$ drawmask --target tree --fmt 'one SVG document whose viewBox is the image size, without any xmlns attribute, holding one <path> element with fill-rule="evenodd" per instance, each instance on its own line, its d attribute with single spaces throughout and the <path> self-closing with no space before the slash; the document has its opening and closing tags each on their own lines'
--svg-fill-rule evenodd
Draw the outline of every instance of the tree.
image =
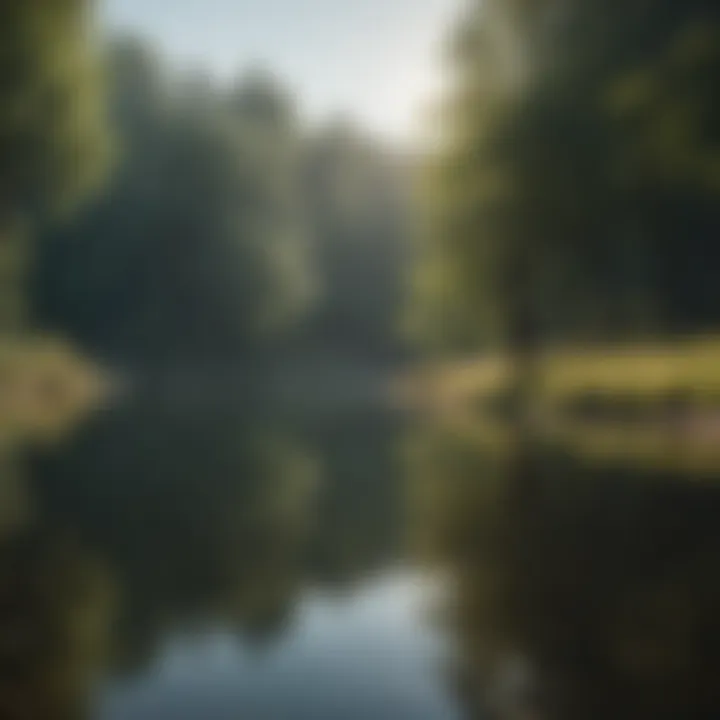
<svg viewBox="0 0 720 720">
<path fill-rule="evenodd" d="M 376 357 L 391 356 L 403 348 L 398 336 L 399 312 L 404 299 L 405 273 L 411 256 L 410 237 L 410 212 L 407 189 L 412 168 L 410 160 L 380 144 L 347 122 L 336 121 L 306 142 L 304 169 L 306 190 L 304 198 L 310 238 L 309 250 L 318 285 L 316 301 L 304 323 L 305 338 L 312 344 L 331 352 L 359 354 Z"/>
<path fill-rule="evenodd" d="M 26 225 L 70 208 L 98 179 L 108 157 L 97 61 L 89 28 L 87 3 L 82 0 L 42 0 L 30 3 L 19 0 L 7 0 L 0 9 L 0 26 L 3 34 L 0 58 L 0 231 L 4 293 L 2 324 L 7 328 L 20 315 L 18 289 L 26 253 L 21 235 Z"/>
<path fill-rule="evenodd" d="M 110 58 L 113 117 L 124 154 L 109 191 L 75 222 L 47 242 L 37 283 L 38 313 L 50 325 L 68 330 L 74 337 L 106 356 L 165 364 L 181 355 L 186 360 L 224 359 L 257 347 L 267 335 L 302 310 L 306 289 L 301 242 L 297 239 L 296 200 L 297 189 L 294 110 L 278 84 L 241 81 L 230 93 L 208 83 L 188 83 L 168 72 L 154 54 L 135 40 L 116 45 Z M 274 106 L 275 120 L 269 123 L 262 108 Z"/>
<path fill-rule="evenodd" d="M 0 102 L 3 109 L 0 127 L 0 176 L 2 221 L 5 228 L 17 218 L 57 209 L 74 200 L 95 180 L 104 159 L 105 139 L 97 60 L 89 30 L 87 1 L 79 0 L 44 0 L 30 4 L 16 0 L 9 0 L 0 8 L 0 25 L 4 30 L 1 60 Z"/>
<path fill-rule="evenodd" d="M 717 7 L 702 0 L 684 4 L 655 0 L 624 3 L 550 2 L 527 8 L 525 3 L 485 4 L 463 26 L 455 45 L 457 86 L 447 109 L 445 144 L 433 161 L 426 214 L 429 231 L 418 286 L 425 321 L 467 343 L 501 343 L 516 359 L 533 354 L 541 344 L 707 329 L 720 322 L 720 309 L 710 276 L 719 216 L 716 210 L 718 168 L 716 102 L 712 87 L 720 72 Z"/>
</svg>

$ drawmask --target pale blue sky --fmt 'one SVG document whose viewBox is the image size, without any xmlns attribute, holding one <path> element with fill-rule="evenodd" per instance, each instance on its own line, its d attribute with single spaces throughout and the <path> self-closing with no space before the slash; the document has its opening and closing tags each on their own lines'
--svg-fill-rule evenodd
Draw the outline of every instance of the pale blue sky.
<svg viewBox="0 0 720 720">
<path fill-rule="evenodd" d="M 339 112 L 353 115 L 375 131 L 397 138 L 416 132 L 418 112 L 439 82 L 439 46 L 449 21 L 453 18 L 461 0 L 101 0 L 104 24 L 114 28 L 138 30 L 157 41 L 184 66 L 204 66 L 226 77 L 250 63 L 263 63 L 287 80 L 300 96 L 306 112 L 315 119 Z"/>
</svg>

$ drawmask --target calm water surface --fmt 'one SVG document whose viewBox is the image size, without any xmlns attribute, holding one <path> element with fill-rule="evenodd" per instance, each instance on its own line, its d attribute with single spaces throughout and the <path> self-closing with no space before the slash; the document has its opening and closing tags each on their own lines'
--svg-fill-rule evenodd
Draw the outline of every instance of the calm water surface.
<svg viewBox="0 0 720 720">
<path fill-rule="evenodd" d="M 568 452 L 492 439 L 479 433 L 371 414 L 302 421 L 251 422 L 240 412 L 193 413 L 156 407 L 108 411 L 88 424 L 67 445 L 28 459 L 21 471 L 5 467 L 15 503 L 23 485 L 24 519 L 4 528 L 0 573 L 0 717 L 108 720 L 450 720 L 468 718 L 720 718 L 720 487 L 712 471 L 691 478 L 655 467 L 581 461 Z"/>
</svg>

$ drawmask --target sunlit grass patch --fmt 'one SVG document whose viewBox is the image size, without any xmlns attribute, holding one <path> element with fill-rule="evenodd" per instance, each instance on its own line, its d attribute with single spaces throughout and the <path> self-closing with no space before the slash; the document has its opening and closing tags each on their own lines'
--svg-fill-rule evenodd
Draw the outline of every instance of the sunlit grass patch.
<svg viewBox="0 0 720 720">
<path fill-rule="evenodd" d="M 668 343 L 603 346 L 588 348 L 561 348 L 546 352 L 538 359 L 534 399 L 545 412 L 576 412 L 587 415 L 602 411 L 629 415 L 636 411 L 642 414 L 677 413 L 696 408 L 720 405 L 720 338 L 695 338 Z M 416 393 L 430 408 L 457 411 L 495 407 L 505 396 L 511 376 L 509 365 L 499 357 L 487 357 L 430 368 L 414 377 L 415 384 L 424 390 Z"/>
<path fill-rule="evenodd" d="M 69 344 L 58 339 L 45 336 L 0 338 L 0 442 L 5 443 L 24 439 L 51 440 L 61 436 L 66 429 L 72 427 L 93 406 L 99 402 L 107 391 L 108 383 L 103 373 Z"/>
<path fill-rule="evenodd" d="M 701 338 L 666 344 L 600 347 L 589 350 L 564 350 L 550 354 L 543 359 L 541 366 L 542 387 L 540 391 L 550 400 L 560 400 L 583 393 L 593 393 L 610 396 L 623 396 L 649 400 L 683 396 L 694 401 L 720 400 L 720 339 Z"/>
</svg>

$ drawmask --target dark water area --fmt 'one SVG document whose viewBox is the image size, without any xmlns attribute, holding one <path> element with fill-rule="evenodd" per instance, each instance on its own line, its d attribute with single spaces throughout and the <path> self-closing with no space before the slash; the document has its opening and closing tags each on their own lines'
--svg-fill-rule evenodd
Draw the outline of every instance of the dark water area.
<svg viewBox="0 0 720 720">
<path fill-rule="evenodd" d="M 392 720 L 642 718 L 720 718 L 720 484 L 706 472 L 698 478 L 586 460 L 512 437 L 501 439 L 374 411 L 310 418 L 251 418 L 240 410 L 196 412 L 147 404 L 104 411 L 62 446 L 28 459 L 21 471 L 5 467 L 15 493 L 24 487 L 24 518 L 3 529 L 0 557 L 0 718 L 87 718 L 91 720 Z"/>
</svg>

